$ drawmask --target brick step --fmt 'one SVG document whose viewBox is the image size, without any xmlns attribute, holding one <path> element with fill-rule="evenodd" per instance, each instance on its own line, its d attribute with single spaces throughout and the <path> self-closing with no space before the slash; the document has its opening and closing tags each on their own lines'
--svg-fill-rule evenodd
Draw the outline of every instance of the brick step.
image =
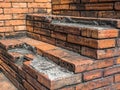
<svg viewBox="0 0 120 90">
<path fill-rule="evenodd" d="M 68 71 L 68 70 L 61 67 L 46 58 L 39 55 L 37 55 L 37 56 L 32 53 L 28 50 L 25 49 L 29 49 L 25 46 L 24 45 L 24 41 L 22 41 L 24 40 L 28 40 L 29 39 L 28 43 L 29 44 L 32 40 L 34 44 L 37 49 L 36 44 L 39 45 L 41 45 L 42 42 L 38 41 L 36 41 L 37 43 L 35 44 L 35 41 L 33 39 L 26 38 L 22 38 L 24 39 L 17 39 L 19 40 L 15 39 L 15 41 L 15 42 L 17 41 L 21 42 L 21 43 L 23 42 L 23 46 L 12 48 L 11 49 L 9 48 L 8 51 L 9 52 L 4 52 L 4 53 L 3 55 L 1 51 L 2 58 L 3 56 L 2 60 L 8 61 L 5 63 L 9 63 L 13 68 L 14 66 L 15 70 L 19 72 L 18 70 L 21 68 L 23 62 L 24 62 L 23 67 L 22 66 L 23 70 L 22 72 L 25 71 L 31 75 L 32 77 L 33 75 L 33 80 L 36 79 L 37 81 L 45 86 L 51 90 L 53 90 L 61 88 L 68 85 L 72 85 L 77 84 L 81 82 L 81 73 L 77 74 L 75 74 L 72 72 Z M 3 67 L 7 68 L 5 69 L 10 73 L 11 71 L 11 74 L 15 77 L 13 78 L 17 77 L 15 71 L 11 68 L 4 64 Z M 33 58 L 33 61 L 29 61 L 28 59 L 29 55 L 32 55 L 36 58 Z M 20 59 L 22 55 L 26 55 L 24 56 L 28 58 L 24 58 Z M 11 41 L 9 38 L 9 41 L 11 44 L 14 40 L 12 39 Z M 13 45 L 12 47 L 16 46 L 16 45 L 14 42 L 14 45 L 12 44 Z M 4 56 L 4 55 L 5 54 L 9 55 L 8 56 Z M 2 46 L 3 44 L 1 40 Z M 23 59 L 27 59 L 27 61 L 25 60 Z M 28 75 L 27 78 L 29 78 Z M 26 82 L 23 82 L 24 80 L 22 82 L 24 83 Z M 33 74 L 34 71 L 34 76 Z M 6 41 L 8 41 L 7 39 Z M 45 46 L 45 43 L 44 44 Z M 8 46 L 9 47 L 9 44 Z M 49 48 L 49 45 L 48 46 Z"/>
<path fill-rule="evenodd" d="M 86 69 L 85 67 L 89 65 L 92 65 L 94 61 L 93 59 L 90 59 L 80 55 L 71 51 L 66 50 L 50 44 L 39 41 L 29 38 L 24 38 L 20 39 L 13 39 L 6 40 L 5 39 L 3 43 L 3 40 L 0 41 L 1 44 L 2 42 L 2 46 L 3 44 L 5 48 L 6 46 L 9 47 L 7 43 L 4 43 L 10 41 L 9 42 L 11 43 L 11 41 L 14 42 L 12 41 L 17 42 L 15 41 L 21 42 L 20 44 L 22 47 L 21 43 L 22 44 L 24 45 L 25 43 L 29 46 L 31 46 L 35 48 L 37 53 L 40 55 L 45 56 L 43 57 L 47 57 L 51 60 L 59 65 L 64 67 L 76 73 L 85 71 Z M 5 56 L 12 60 L 12 62 L 16 62 L 15 60 L 19 58 L 20 55 L 21 57 L 21 54 L 17 52 L 10 52 L 10 50 L 8 54 L 7 54 L 3 52 L 1 52 L 1 55 Z M 32 55 L 28 54 L 25 56 L 31 60 L 30 56 Z M 11 45 L 13 46 L 12 47 L 16 46 L 16 43 L 15 43 Z M 18 46 L 19 48 L 19 45 Z"/>
<path fill-rule="evenodd" d="M 48 90 L 44 88 L 46 87 L 51 90 L 59 89 L 60 88 L 64 88 L 64 86 L 77 84 L 81 82 L 82 76 L 81 78 L 81 73 L 77 74 L 73 74 L 75 73 L 69 71 L 66 69 L 61 67 L 47 59 L 38 55 L 33 61 L 22 61 L 23 65 L 21 65 L 17 63 L 15 63 L 9 62 L 9 65 L 8 65 L 4 63 L 2 63 L 2 66 L 6 71 L 3 72 L 7 73 L 6 72 L 10 74 L 11 75 L 6 75 L 10 78 L 11 76 L 13 80 L 12 80 L 15 85 L 17 84 L 13 81 L 14 79 L 17 83 L 18 85 L 21 81 L 23 84 L 23 86 L 27 88 L 29 87 L 24 86 L 24 85 L 28 83 L 32 84 L 29 89 L 28 89 L 26 90 L 34 90 L 38 89 L 37 90 L 41 89 L 39 90 Z M 33 81 L 36 84 L 35 87 L 32 83 Z M 11 60 L 9 58 L 3 59 L 7 60 Z M 34 88 L 36 88 L 36 89 L 30 89 L 31 88 L 33 88 L 32 86 L 34 86 Z M 15 53 L 11 55 L 13 56 L 14 58 Z M 20 77 L 26 78 L 25 79 L 25 80 L 21 78 Z M 42 89 L 40 88 L 45 87 Z M 26 79 L 27 81 L 27 82 L 25 81 Z M 21 56 L 16 56 L 19 57 Z M 13 68 L 10 67 L 15 67 Z M 40 85 L 45 85 L 43 86 Z"/>
<path fill-rule="evenodd" d="M 43 20 L 46 21 L 51 22 L 51 20 L 53 20 L 61 22 L 66 22 L 64 21 L 72 23 L 74 22 L 75 23 L 79 23 L 87 25 L 91 25 L 102 26 L 108 26 L 118 28 L 120 28 L 120 20 L 118 19 L 103 18 L 99 18 L 89 17 L 84 17 L 70 16 L 55 15 L 40 14 L 29 14 L 27 18 L 28 19 L 29 19 L 33 20 L 31 19 L 35 20 L 33 19 L 38 20 L 39 17 L 39 20 Z M 35 17 L 37 18 L 34 18 Z"/>
<path fill-rule="evenodd" d="M 73 74 L 75 73 L 69 71 L 65 69 L 60 67 L 57 65 L 53 63 L 48 61 L 42 57 L 42 58 L 41 60 L 39 56 L 38 60 L 34 61 L 36 60 L 26 62 L 24 63 L 23 68 L 27 72 L 31 75 L 32 75 L 34 71 L 34 76 L 38 77 L 36 78 L 40 83 L 44 85 L 51 90 L 53 90 L 61 88 L 68 85 L 72 85 L 80 83 L 82 78 L 81 77 L 81 73 L 77 74 Z"/>
<path fill-rule="evenodd" d="M 66 50 L 56 46 L 40 41 L 29 38 L 25 37 L 27 38 L 13 39 L 2 40 L 0 41 L 0 45 L 1 45 L 5 46 L 3 47 L 10 46 L 6 43 L 16 42 L 17 40 L 20 44 L 19 43 L 17 47 L 16 44 L 18 43 L 14 43 L 10 44 L 15 48 L 10 48 L 3 52 L 1 51 L 4 51 L 1 47 L 0 58 L 6 63 L 2 64 L 2 68 L 5 68 L 6 77 L 7 75 L 10 79 L 12 77 L 13 83 L 14 81 L 15 85 L 17 80 L 17 85 L 21 86 L 17 88 L 24 88 L 24 86 L 26 90 L 49 90 L 47 89 L 54 90 L 63 90 L 67 89 L 68 90 L 70 89 L 75 90 L 75 86 L 76 88 L 76 90 L 78 89 L 87 88 L 87 90 L 90 90 L 85 86 L 87 85 L 88 87 L 90 83 L 90 88 L 93 89 L 103 86 L 109 85 L 112 81 L 111 76 L 109 77 L 105 79 L 106 84 L 100 84 L 105 81 L 104 80 L 100 78 L 103 76 L 103 68 L 112 67 L 115 63 L 115 61 L 117 65 L 119 63 L 119 59 L 111 58 L 110 59 L 98 60 L 91 59 L 81 56 L 78 54 L 68 50 Z M 22 60 L 22 64 L 16 63 L 21 55 L 24 55 L 24 59 L 26 60 Z M 99 84 L 100 85 L 91 86 L 93 84 L 91 83 L 96 83 L 98 80 Z M 17 50 L 21 48 L 25 50 L 21 51 Z M 108 72 L 108 74 L 104 73 L 105 75 L 109 75 L 112 74 Z M 116 73 L 120 70 L 116 70 L 118 71 L 113 72 L 111 73 Z M 36 54 L 39 58 L 37 60 L 36 58 Z M 10 58 L 6 55 L 9 54 L 10 56 Z M 108 80 L 108 78 L 110 79 L 110 81 L 106 81 Z M 26 49 L 29 51 L 25 51 Z M 73 87 L 68 87 L 71 86 Z M 31 52 L 32 50 L 32 54 Z"/>
<path fill-rule="evenodd" d="M 13 40 L 18 41 L 22 43 L 22 44 L 26 44 L 25 43 L 29 46 L 31 46 L 35 48 L 37 53 L 40 55 L 45 56 L 43 57 L 47 57 L 54 62 L 63 67 L 67 68 L 67 69 L 76 73 L 83 72 L 88 70 L 92 70 L 94 69 L 106 67 L 113 64 L 113 60 L 112 59 L 108 60 L 110 59 L 106 60 L 107 59 L 103 60 L 96 60 L 88 58 L 85 57 L 71 51 L 63 49 L 53 45 L 46 43 L 36 40 L 29 38 L 22 38 L 20 39 L 15 39 Z M 30 54 L 27 54 L 26 57 L 27 59 L 32 60 L 33 58 L 34 57 Z M 2 45 L 6 46 L 8 44 L 6 43 L 5 42 L 7 41 L 8 43 L 8 41 L 9 40 L 3 40 L 5 41 L 3 42 L 1 40 L 0 43 L 2 43 Z M 13 58 L 15 58 L 16 55 L 13 54 L 15 53 L 11 54 L 11 55 L 15 55 L 14 56 Z M 2 53 L 4 54 L 2 54 L 3 56 L 7 54 Z M 106 65 L 106 62 L 110 62 L 108 63 Z M 11 41 L 10 39 L 9 42 L 12 42 Z M 11 46 L 14 47 L 14 46 L 15 45 Z M 5 56 L 7 57 L 9 56 Z"/>
<path fill-rule="evenodd" d="M 27 28 L 28 32 L 27 33 L 29 37 L 42 41 L 58 46 L 64 48 L 78 53 L 85 56 L 96 59 L 103 59 L 112 57 L 110 53 L 109 55 L 109 52 L 107 52 L 104 51 L 110 51 L 107 49 L 116 49 L 116 44 L 119 31 L 119 30 L 114 27 L 107 26 L 95 25 L 90 25 L 82 23 L 78 23 L 62 21 L 60 21 L 67 17 L 60 16 L 48 15 L 36 14 L 32 14 L 34 15 L 27 15 Z M 105 52 L 104 56 L 101 52 Z M 88 19 L 84 19 L 86 20 L 91 21 Z M 69 18 L 73 18 L 73 17 L 69 17 Z M 91 53 L 89 52 L 94 51 Z M 74 18 L 78 18 L 76 17 L 74 17 Z M 116 56 L 115 54 L 114 56 Z"/>
</svg>

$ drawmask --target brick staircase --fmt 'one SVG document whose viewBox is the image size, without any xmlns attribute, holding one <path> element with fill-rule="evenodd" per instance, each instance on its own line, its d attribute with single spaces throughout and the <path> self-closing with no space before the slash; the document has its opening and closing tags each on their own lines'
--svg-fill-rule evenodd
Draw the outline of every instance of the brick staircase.
<svg viewBox="0 0 120 90">
<path fill-rule="evenodd" d="M 120 60 L 119 56 L 120 56 L 119 50 L 120 52 L 119 34 L 118 36 L 120 26 L 120 22 L 118 19 L 96 18 L 88 18 L 80 17 L 51 15 L 37 14 L 30 14 L 32 15 L 27 15 L 26 19 L 27 35 L 26 37 L 16 38 L 7 38 L 0 41 L 0 54 L 1 60 L 0 65 L 3 72 L 19 90 L 119 90 L 120 88 Z"/>
</svg>

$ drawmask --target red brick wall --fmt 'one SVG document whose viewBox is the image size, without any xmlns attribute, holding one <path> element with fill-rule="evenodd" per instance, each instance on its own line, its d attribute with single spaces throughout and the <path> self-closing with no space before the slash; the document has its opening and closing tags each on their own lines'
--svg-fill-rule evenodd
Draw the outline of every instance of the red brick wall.
<svg viewBox="0 0 120 90">
<path fill-rule="evenodd" d="M 23 31 L 27 29 L 26 28 L 25 23 L 26 25 L 25 18 L 26 14 L 31 13 L 36 13 L 40 12 L 39 13 L 43 12 L 47 13 L 46 12 L 50 13 L 51 11 L 51 0 L 0 0 L 0 36 L 9 35 L 10 35 L 12 34 L 13 36 L 13 32 Z"/>
<path fill-rule="evenodd" d="M 71 15 L 85 17 L 94 17 L 109 18 L 120 18 L 120 1 L 118 0 L 52 0 L 52 2 L 53 14 L 66 15 Z"/>
</svg>

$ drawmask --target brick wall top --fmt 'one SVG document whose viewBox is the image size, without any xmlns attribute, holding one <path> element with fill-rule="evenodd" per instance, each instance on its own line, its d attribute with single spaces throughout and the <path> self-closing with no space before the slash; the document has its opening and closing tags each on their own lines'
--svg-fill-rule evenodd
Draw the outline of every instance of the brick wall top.
<svg viewBox="0 0 120 90">
<path fill-rule="evenodd" d="M 120 1 L 118 0 L 61 0 L 55 1 L 57 0 L 52 0 L 53 14 L 68 15 L 78 16 L 89 17 L 95 17 L 110 18 L 120 18 L 119 16 L 120 14 Z"/>
</svg>

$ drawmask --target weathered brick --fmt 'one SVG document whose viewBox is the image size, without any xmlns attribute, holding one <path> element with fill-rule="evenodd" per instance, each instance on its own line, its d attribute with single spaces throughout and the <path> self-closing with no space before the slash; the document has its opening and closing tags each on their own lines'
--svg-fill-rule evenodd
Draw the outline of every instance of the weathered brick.
<svg viewBox="0 0 120 90">
<path fill-rule="evenodd" d="M 39 90 L 46 90 L 48 89 L 41 84 L 35 79 L 32 77 L 27 73 L 25 73 L 26 80 L 36 89 Z"/>
<path fill-rule="evenodd" d="M 55 25 L 55 31 L 60 32 L 73 34 L 80 35 L 81 30 L 79 28 L 70 26 L 65 26 L 59 25 Z"/>
<path fill-rule="evenodd" d="M 66 85 L 67 85 L 71 84 L 69 85 L 81 82 L 81 74 L 78 74 L 72 75 L 68 77 L 62 78 L 63 79 L 59 78 L 58 80 L 52 80 L 46 75 L 48 74 L 43 74 L 39 72 L 36 72 L 37 74 L 37 78 L 38 76 L 37 80 L 44 85 L 50 89 L 56 89 L 62 87 Z M 31 63 L 29 62 L 25 62 L 24 65 L 30 68 L 31 70 L 32 68 L 35 72 L 35 69 L 33 69 L 29 64 Z M 71 80 L 72 77 L 72 82 Z"/>
<path fill-rule="evenodd" d="M 120 10 L 120 2 L 116 2 L 115 4 L 115 8 L 116 10 Z"/>
<path fill-rule="evenodd" d="M 0 21 L 0 26 L 4 26 L 4 21 Z"/>
<path fill-rule="evenodd" d="M 16 31 L 21 31 L 26 30 L 26 26 L 15 26 L 14 29 Z"/>
<path fill-rule="evenodd" d="M 86 10 L 112 10 L 113 8 L 113 3 L 101 3 L 103 4 L 99 3 L 101 4 L 97 3 L 99 4 L 86 4 Z"/>
<path fill-rule="evenodd" d="M 95 70 L 86 72 L 83 74 L 83 78 L 85 81 L 92 80 L 97 78 L 101 78 L 103 74 L 103 70 L 99 69 L 101 70 Z"/>
<path fill-rule="evenodd" d="M 119 56 L 116 60 L 116 64 L 120 64 L 120 58 Z"/>
<path fill-rule="evenodd" d="M 11 13 L 18 14 L 23 13 L 24 14 L 28 12 L 28 8 L 5 8 L 4 11 L 5 14 L 13 14 Z"/>
<path fill-rule="evenodd" d="M 13 19 L 25 19 L 25 15 L 20 13 L 21 14 L 13 14 Z"/>
<path fill-rule="evenodd" d="M 114 48 L 101 50 L 98 50 L 86 47 L 82 47 L 81 50 L 81 54 L 83 55 L 97 59 L 101 59 L 108 58 L 116 56 L 119 56 L 120 55 L 119 50 L 120 52 L 120 48 Z"/>
<path fill-rule="evenodd" d="M 0 45 L 4 47 L 6 48 L 4 49 L 8 49 L 7 50 L 11 48 L 15 48 L 15 47 L 20 45 L 24 43 L 15 39 L 8 39 L 6 40 L 0 40 Z"/>
<path fill-rule="evenodd" d="M 33 8 L 31 7 L 38 8 L 51 8 L 51 4 L 49 3 L 39 3 L 35 2 L 37 3 L 28 3 L 28 7 Z"/>
<path fill-rule="evenodd" d="M 37 79 L 37 75 L 35 70 L 31 68 L 30 67 L 30 62 L 25 62 L 25 64 L 23 66 L 23 70 L 24 70 L 28 73 L 34 78 Z M 34 73 L 34 74 L 33 75 L 33 73 Z"/>
<path fill-rule="evenodd" d="M 18 25 L 25 25 L 25 20 L 8 20 L 10 21 L 6 20 L 5 23 L 6 26 L 10 26 L 15 25 L 13 26 Z"/>
<path fill-rule="evenodd" d="M 112 75 L 116 73 L 120 72 L 120 66 L 118 65 L 111 67 L 105 69 L 104 72 L 104 76 Z"/>
<path fill-rule="evenodd" d="M 67 40 L 69 42 L 77 44 L 82 45 L 88 46 L 94 48 L 104 48 L 115 47 L 115 40 L 114 39 L 110 39 L 98 40 L 93 39 L 89 38 L 86 38 L 78 36 L 72 35 L 68 35 Z M 103 45 L 103 43 L 104 43 L 104 44 Z"/>
<path fill-rule="evenodd" d="M 61 0 L 61 4 L 70 3 L 74 2 L 72 1 L 74 0 Z"/>
<path fill-rule="evenodd" d="M 98 38 L 102 39 L 100 38 L 113 38 L 118 36 L 118 31 L 119 30 L 115 29 L 101 30 L 94 30 L 84 29 L 86 30 L 81 30 L 81 35 L 87 37 Z"/>
<path fill-rule="evenodd" d="M 80 84 L 76 86 L 76 90 L 90 90 L 98 88 L 109 85 L 112 83 L 113 83 L 113 77 L 111 75 L 110 77 L 106 77 L 101 79 L 98 79 L 84 83 Z M 103 84 L 103 82 L 104 82 L 104 83 Z"/>
<path fill-rule="evenodd" d="M 35 90 L 32 85 L 31 85 L 27 82 L 24 80 L 23 79 L 23 84 L 26 89 L 29 90 Z"/>
<path fill-rule="evenodd" d="M 48 30 L 40 28 L 34 27 L 34 31 L 35 33 L 47 36 L 50 36 L 50 30 Z"/>
<path fill-rule="evenodd" d="M 17 8 L 23 7 L 21 8 L 27 7 L 27 3 L 12 3 L 12 7 Z"/>
<path fill-rule="evenodd" d="M 7 20 L 12 19 L 12 15 L 0 15 L 0 20 Z"/>
<path fill-rule="evenodd" d="M 50 55 L 50 56 L 58 58 L 59 59 L 53 60 L 53 61 L 58 64 L 70 70 L 75 72 L 76 73 L 85 71 L 88 65 L 92 65 L 93 64 L 93 60 L 91 59 L 86 58 L 74 53 L 69 52 L 61 49 L 62 50 L 59 49 L 55 49 L 57 50 L 51 50 L 46 52 L 46 56 Z"/>
<path fill-rule="evenodd" d="M 0 14 L 2 14 L 3 13 L 3 9 L 1 7 L 0 9 Z"/>
<path fill-rule="evenodd" d="M 94 2 L 98 2 L 98 0 L 81 0 L 82 3 L 87 3 L 90 2 L 88 3 Z"/>
<path fill-rule="evenodd" d="M 120 74 L 115 74 L 115 82 L 120 82 Z"/>
<path fill-rule="evenodd" d="M 63 33 L 56 32 L 52 31 L 54 32 L 51 32 L 51 37 L 56 38 L 61 40 L 66 41 L 67 37 L 67 35 Z"/>
<path fill-rule="evenodd" d="M 18 2 L 16 3 L 25 2 L 33 2 L 35 0 L 20 0 L 22 1 L 16 0 L 6 0 L 6 2 L 16 2 L 14 3 Z"/>
<path fill-rule="evenodd" d="M 12 6 L 11 3 L 9 3 L 1 2 L 0 5 L 1 8 L 10 8 Z"/>
<path fill-rule="evenodd" d="M 113 89 L 118 90 L 120 89 L 120 83 L 115 83 L 117 84 L 112 85 Z"/>
<path fill-rule="evenodd" d="M 42 41 L 44 41 L 51 44 L 55 44 L 55 39 L 50 37 L 45 36 L 41 36 Z"/>
</svg>

